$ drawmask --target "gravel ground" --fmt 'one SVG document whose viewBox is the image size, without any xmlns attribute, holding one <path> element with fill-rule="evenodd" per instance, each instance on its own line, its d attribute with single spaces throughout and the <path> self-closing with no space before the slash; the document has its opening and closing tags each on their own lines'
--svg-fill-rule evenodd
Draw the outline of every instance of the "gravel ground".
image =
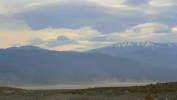
<svg viewBox="0 0 177 100">
<path fill-rule="evenodd" d="M 109 95 L 86 95 L 88 94 L 82 95 L 74 95 L 70 94 L 66 95 L 62 94 L 48 95 L 50 94 L 46 95 L 41 93 L 42 94 L 35 94 L 28 96 L 16 94 L 0 94 L 0 100 L 144 100 L 144 96 L 147 94 L 143 93 L 129 93 L 125 94 Z M 163 93 L 151 94 L 154 96 L 154 100 L 177 100 L 177 92 L 173 92 L 171 93 Z"/>
</svg>

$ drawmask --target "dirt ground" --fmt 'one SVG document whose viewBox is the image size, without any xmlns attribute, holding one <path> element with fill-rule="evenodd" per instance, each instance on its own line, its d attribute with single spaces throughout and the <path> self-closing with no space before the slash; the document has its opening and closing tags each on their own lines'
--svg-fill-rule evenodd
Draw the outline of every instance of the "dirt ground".
<svg viewBox="0 0 177 100">
<path fill-rule="evenodd" d="M 130 93 L 126 94 L 110 95 L 85 95 L 87 94 L 83 95 L 78 95 L 66 94 L 68 95 L 62 94 L 47 94 L 40 93 L 36 94 L 29 95 L 13 94 L 0 94 L 0 100 L 144 100 L 144 96 L 147 94 L 143 93 Z M 154 96 L 154 100 L 177 100 L 177 92 L 172 92 L 170 93 L 161 93 L 151 94 Z"/>
</svg>

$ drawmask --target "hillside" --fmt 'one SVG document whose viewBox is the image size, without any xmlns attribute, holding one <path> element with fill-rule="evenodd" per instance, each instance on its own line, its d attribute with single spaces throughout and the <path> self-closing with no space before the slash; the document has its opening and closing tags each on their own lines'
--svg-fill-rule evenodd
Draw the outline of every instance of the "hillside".
<svg viewBox="0 0 177 100">
<path fill-rule="evenodd" d="M 1 85 L 11 86 L 16 85 L 16 86 L 27 85 L 40 85 L 44 84 L 44 85 L 67 84 L 84 84 L 97 83 L 101 83 L 105 81 L 114 81 L 112 80 L 123 81 L 131 80 L 138 81 L 144 80 L 159 81 L 171 81 L 176 80 L 177 73 L 176 72 L 176 68 L 160 68 L 149 64 L 134 60 L 119 57 L 115 57 L 104 54 L 96 53 L 87 53 L 67 52 L 63 52 L 43 50 L 22 50 L 2 49 L 0 52 L 0 76 L 1 80 L 0 81 Z"/>
<path fill-rule="evenodd" d="M 151 64 L 155 66 L 164 67 L 170 67 L 177 68 L 177 54 L 175 55 L 163 54 L 155 51 L 149 50 L 136 50 L 138 51 L 134 51 L 129 53 L 122 54 L 118 54 L 117 57 L 121 57 L 131 59 L 136 60 L 147 63 Z"/>
<path fill-rule="evenodd" d="M 83 89 L 79 89 L 71 90 L 73 89 L 67 90 L 56 90 L 58 89 L 52 90 L 34 90 L 30 91 L 22 89 L 13 88 L 5 87 L 0 87 L 0 91 L 2 90 L 4 92 L 0 92 L 0 97 L 3 100 L 10 100 L 14 99 L 21 100 L 144 100 L 144 98 L 149 90 L 151 93 L 151 94 L 154 98 L 154 100 L 176 100 L 177 98 L 177 94 L 176 96 L 177 90 L 177 82 L 169 82 L 167 83 L 162 83 L 150 84 L 143 86 L 139 86 L 119 87 L 100 87 Z M 11 92 L 12 90 L 12 93 L 8 93 Z"/>
<path fill-rule="evenodd" d="M 152 93 L 162 93 L 173 92 L 177 92 L 177 82 L 168 82 L 164 83 L 160 83 L 152 84 L 148 84 L 145 86 L 138 86 L 122 87 L 97 87 L 93 88 L 83 89 L 73 91 L 63 92 L 67 94 L 69 94 L 67 93 L 78 94 L 93 95 L 122 95 L 132 93 L 146 93 L 150 91 Z"/>
<path fill-rule="evenodd" d="M 22 89 L 18 88 L 6 87 L 0 87 L 0 94 L 1 94 L 3 93 L 7 95 L 12 94 L 18 94 L 27 95 L 28 93 L 28 95 L 33 93 L 33 91 Z"/>
</svg>

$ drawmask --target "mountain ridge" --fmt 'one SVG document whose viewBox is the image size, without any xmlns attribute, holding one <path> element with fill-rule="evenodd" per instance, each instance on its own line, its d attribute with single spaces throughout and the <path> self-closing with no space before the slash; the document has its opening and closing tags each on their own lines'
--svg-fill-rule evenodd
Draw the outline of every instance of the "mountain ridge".
<svg viewBox="0 0 177 100">
<path fill-rule="evenodd" d="M 85 53 L 56 51 L 42 50 L 41 51 L 37 50 L 29 50 L 31 51 L 23 50 L 0 50 L 0 83 L 3 84 L 10 85 L 15 84 L 19 85 L 24 84 L 70 84 L 85 84 L 95 82 L 99 82 L 101 81 L 115 79 L 123 81 L 130 80 L 145 80 L 143 79 L 151 80 L 155 80 L 159 81 L 164 80 L 168 81 L 175 80 L 177 75 L 176 68 L 160 68 L 147 63 L 142 62 L 130 59 L 112 56 L 106 54 L 96 53 Z"/>
<path fill-rule="evenodd" d="M 139 50 L 146 49 L 156 51 L 162 53 L 173 54 L 177 54 L 177 43 L 157 43 L 149 41 L 141 42 L 129 42 L 125 41 L 127 42 L 118 43 L 110 45 L 104 47 L 91 50 L 87 51 L 90 52 L 96 52 L 108 54 L 113 56 L 117 56 L 115 55 L 119 54 L 127 53 Z"/>
<path fill-rule="evenodd" d="M 36 46 L 30 45 L 24 45 L 26 46 L 14 47 L 10 47 L 5 49 L 12 50 L 47 50 Z"/>
</svg>

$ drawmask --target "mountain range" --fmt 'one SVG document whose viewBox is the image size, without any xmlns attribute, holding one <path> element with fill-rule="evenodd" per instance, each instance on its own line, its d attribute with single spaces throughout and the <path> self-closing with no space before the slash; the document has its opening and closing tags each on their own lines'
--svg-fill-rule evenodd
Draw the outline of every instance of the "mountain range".
<svg viewBox="0 0 177 100">
<path fill-rule="evenodd" d="M 134 51 L 143 50 L 148 50 L 155 51 L 160 53 L 169 54 L 177 54 L 177 43 L 157 43 L 149 41 L 143 42 L 126 42 L 128 41 L 120 43 L 110 45 L 105 47 L 94 49 L 87 52 L 97 52 L 111 55 L 115 56 L 119 54 L 129 53 Z"/>
<path fill-rule="evenodd" d="M 0 85 L 15 85 L 17 86 L 22 85 L 41 84 L 39 85 L 45 84 L 43 85 L 52 84 L 86 84 L 97 83 L 107 81 L 111 81 L 115 80 L 120 81 L 141 81 L 145 80 L 156 81 L 176 81 L 177 71 L 177 63 L 176 45 L 175 43 L 162 43 L 164 44 L 149 42 L 134 43 L 132 42 L 120 43 L 122 45 L 115 44 L 101 48 L 92 50 L 87 52 L 81 52 L 59 51 L 54 51 L 48 50 L 33 46 L 12 47 L 5 49 L 0 49 Z M 115 50 L 114 55 L 102 52 L 103 48 L 105 52 L 111 48 Z"/>
<path fill-rule="evenodd" d="M 105 47 L 94 49 L 87 52 L 97 52 L 114 56 L 116 56 L 131 59 L 147 63 L 151 64 L 155 66 L 164 67 L 177 67 L 177 43 L 157 43 L 149 41 L 145 41 L 147 42 L 125 42 L 114 44 Z"/>
</svg>

